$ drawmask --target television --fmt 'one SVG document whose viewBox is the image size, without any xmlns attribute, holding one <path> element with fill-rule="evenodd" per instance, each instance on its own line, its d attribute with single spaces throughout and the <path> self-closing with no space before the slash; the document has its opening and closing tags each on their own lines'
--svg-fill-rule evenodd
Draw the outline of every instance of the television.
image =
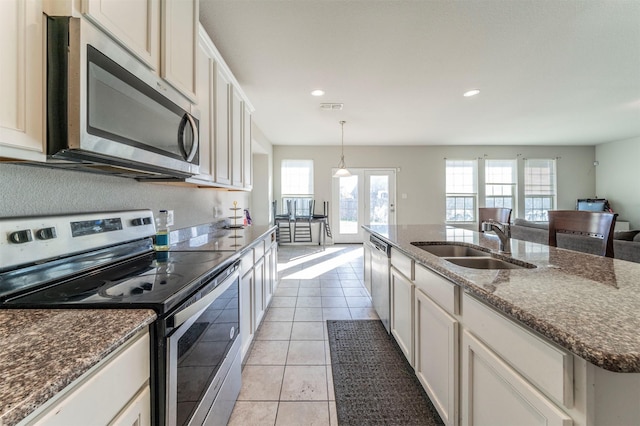
<svg viewBox="0 0 640 426">
<path fill-rule="evenodd" d="M 577 199 L 576 210 L 598 212 L 609 211 L 609 204 L 607 199 Z"/>
</svg>

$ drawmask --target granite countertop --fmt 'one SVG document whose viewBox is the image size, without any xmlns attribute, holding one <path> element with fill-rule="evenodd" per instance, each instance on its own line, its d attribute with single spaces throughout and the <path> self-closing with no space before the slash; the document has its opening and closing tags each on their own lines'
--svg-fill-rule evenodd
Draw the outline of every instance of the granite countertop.
<svg viewBox="0 0 640 426">
<path fill-rule="evenodd" d="M 242 252 L 254 245 L 259 240 L 265 237 L 270 232 L 276 229 L 275 225 L 254 225 L 231 229 L 225 228 L 223 222 L 215 222 L 179 229 L 171 232 L 170 240 L 171 242 L 170 251 L 196 251 L 200 250 L 221 251 L 229 251 Z"/>
<path fill-rule="evenodd" d="M 519 240 L 511 240 L 511 254 L 506 257 L 534 265 L 533 269 L 478 270 L 458 266 L 414 246 L 411 242 L 456 242 L 465 245 L 478 245 L 490 249 L 495 257 L 505 257 L 496 253 L 498 249 L 497 236 L 441 225 L 398 225 L 394 226 L 364 226 L 366 230 L 374 233 L 421 264 L 441 274 L 462 287 L 468 292 L 578 356 L 599 367 L 614 372 L 640 373 L 640 264 L 582 253 Z"/>
<path fill-rule="evenodd" d="M 80 310 L 70 309 L 34 310 L 0 310 L 0 425 L 14 425 L 20 421 L 145 327 L 155 320 L 155 313 L 150 310 Z"/>
</svg>

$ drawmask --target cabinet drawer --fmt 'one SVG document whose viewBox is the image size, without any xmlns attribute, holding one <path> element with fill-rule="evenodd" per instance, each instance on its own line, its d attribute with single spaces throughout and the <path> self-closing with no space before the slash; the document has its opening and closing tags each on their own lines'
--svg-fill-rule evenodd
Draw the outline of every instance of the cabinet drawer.
<svg viewBox="0 0 640 426">
<path fill-rule="evenodd" d="M 414 260 L 403 254 L 396 249 L 391 247 L 391 264 L 406 277 L 413 281 L 414 278 Z"/>
<path fill-rule="evenodd" d="M 257 261 L 264 256 L 265 250 L 265 240 L 263 239 L 258 242 L 254 247 L 254 252 L 255 260 Z"/>
<path fill-rule="evenodd" d="M 573 407 L 573 358 L 570 353 L 542 339 L 523 327 L 518 325 L 471 296 L 464 294 L 463 303 L 463 322 L 472 332 L 528 380 L 546 394 L 567 407 Z"/>
<path fill-rule="evenodd" d="M 253 268 L 255 262 L 254 259 L 254 249 L 252 248 L 247 251 L 241 258 L 241 266 L 240 264 L 241 271 L 241 275 L 245 274 Z"/>
<path fill-rule="evenodd" d="M 416 288 L 422 291 L 438 304 L 446 311 L 450 314 L 455 315 L 459 314 L 460 287 L 454 284 L 435 273 L 420 265 L 415 266 L 415 282 Z"/>
</svg>

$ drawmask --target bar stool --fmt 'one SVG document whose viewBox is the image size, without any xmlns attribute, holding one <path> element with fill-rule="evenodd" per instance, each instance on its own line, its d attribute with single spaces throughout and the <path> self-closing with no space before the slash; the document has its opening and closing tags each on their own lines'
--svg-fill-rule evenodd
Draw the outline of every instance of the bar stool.
<svg viewBox="0 0 640 426">
<path fill-rule="evenodd" d="M 571 210 L 548 210 L 549 220 L 549 246 L 557 247 L 557 234 L 560 233 L 583 236 L 600 239 L 601 243 L 597 254 L 608 257 L 613 257 L 613 238 L 616 219 L 618 215 L 614 213 L 602 212 L 595 212 Z"/>
</svg>

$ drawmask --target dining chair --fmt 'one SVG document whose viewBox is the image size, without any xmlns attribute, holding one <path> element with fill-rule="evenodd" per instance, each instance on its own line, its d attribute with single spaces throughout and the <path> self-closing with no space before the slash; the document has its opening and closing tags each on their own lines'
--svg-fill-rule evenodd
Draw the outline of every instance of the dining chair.
<svg viewBox="0 0 640 426">
<path fill-rule="evenodd" d="M 482 223 L 488 221 L 493 221 L 498 222 L 502 224 L 509 224 L 511 215 L 512 209 L 508 208 L 479 208 L 478 229 L 481 233 L 483 231 L 482 227 Z"/>
<path fill-rule="evenodd" d="M 614 230 L 617 214 L 605 212 L 596 212 L 572 210 L 548 210 L 549 222 L 549 246 L 557 247 L 557 234 L 560 233 L 593 238 L 601 240 L 601 244 L 598 249 L 596 254 L 608 257 L 613 257 L 613 240 Z"/>
</svg>

